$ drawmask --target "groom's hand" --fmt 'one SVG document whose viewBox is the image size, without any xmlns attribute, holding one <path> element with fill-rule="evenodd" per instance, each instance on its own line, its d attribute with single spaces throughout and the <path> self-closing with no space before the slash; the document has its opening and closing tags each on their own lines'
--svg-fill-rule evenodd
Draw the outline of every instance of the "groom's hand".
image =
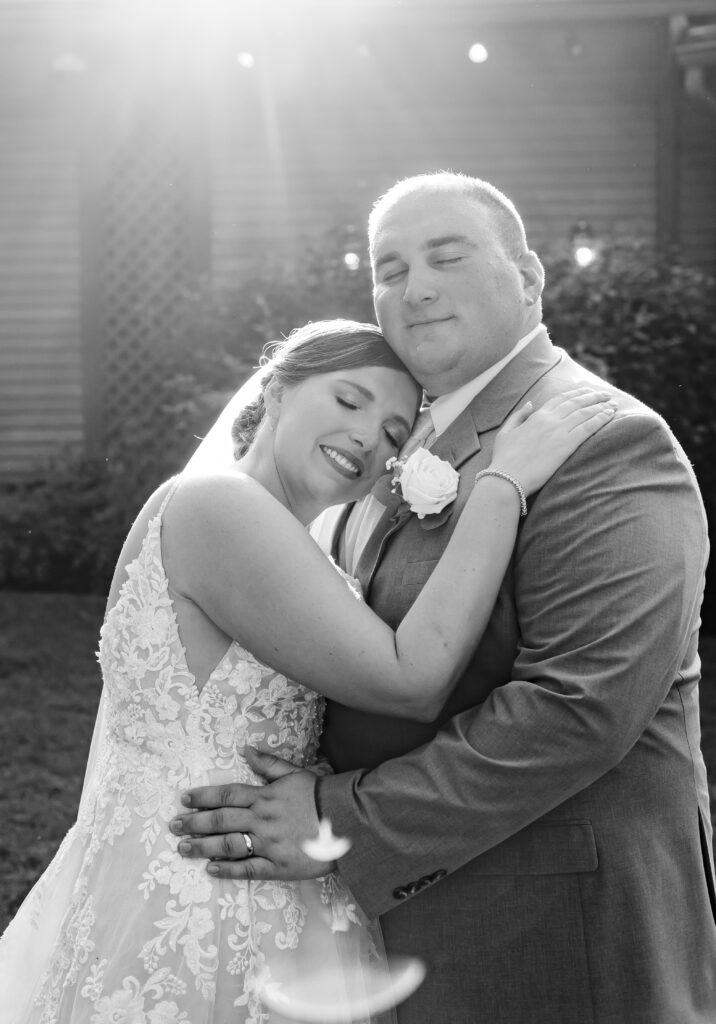
<svg viewBox="0 0 716 1024">
<path fill-rule="evenodd" d="M 318 833 L 318 817 L 314 796 L 316 777 L 312 772 L 298 768 L 279 758 L 247 748 L 245 757 L 253 769 L 270 783 L 264 787 L 236 783 L 192 789 L 182 795 L 182 801 L 190 810 L 174 819 L 170 825 L 172 833 L 183 836 L 178 850 L 184 857 L 209 858 L 207 872 L 218 877 L 236 879 L 272 879 L 293 880 L 313 878 L 329 873 L 336 865 L 332 862 L 316 861 L 303 852 L 300 843 Z M 254 855 L 249 856 L 244 833 L 248 835 Z"/>
</svg>

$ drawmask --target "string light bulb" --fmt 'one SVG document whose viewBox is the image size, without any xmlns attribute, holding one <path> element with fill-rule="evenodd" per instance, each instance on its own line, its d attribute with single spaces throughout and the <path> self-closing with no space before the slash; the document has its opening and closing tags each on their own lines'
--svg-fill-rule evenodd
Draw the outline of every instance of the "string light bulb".
<svg viewBox="0 0 716 1024">
<path fill-rule="evenodd" d="M 588 222 L 581 220 L 575 224 L 570 233 L 570 242 L 573 258 L 579 267 L 585 268 L 593 264 L 597 257 L 597 250 L 595 234 Z"/>
<path fill-rule="evenodd" d="M 476 42 L 470 48 L 468 52 L 468 57 L 471 62 L 476 63 L 484 63 L 488 58 L 489 54 L 487 48 L 482 43 Z"/>
</svg>

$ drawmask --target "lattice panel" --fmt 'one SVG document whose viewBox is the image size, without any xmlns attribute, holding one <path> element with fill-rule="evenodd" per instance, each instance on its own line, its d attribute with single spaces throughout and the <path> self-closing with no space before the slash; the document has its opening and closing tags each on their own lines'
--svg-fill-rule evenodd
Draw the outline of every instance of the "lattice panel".
<svg viewBox="0 0 716 1024">
<path fill-rule="evenodd" d="M 170 341 L 180 314 L 182 294 L 190 279 L 189 197 L 186 168 L 187 156 L 181 134 L 159 124 L 147 122 L 117 143 L 109 158 L 100 204 L 102 226 L 99 239 L 102 291 L 103 358 L 102 362 L 103 424 L 106 439 L 150 426 L 157 419 L 155 407 L 162 375 L 166 372 L 166 358 L 162 364 L 162 348 Z M 141 432 L 151 442 L 141 455 L 149 462 L 166 439 L 147 428 Z"/>
</svg>

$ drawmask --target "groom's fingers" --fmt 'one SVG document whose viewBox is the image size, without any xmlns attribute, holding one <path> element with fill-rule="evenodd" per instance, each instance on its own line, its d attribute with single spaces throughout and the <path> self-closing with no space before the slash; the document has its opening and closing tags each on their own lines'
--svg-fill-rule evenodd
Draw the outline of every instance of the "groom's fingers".
<svg viewBox="0 0 716 1024">
<path fill-rule="evenodd" d="M 186 858 L 200 858 L 227 861 L 247 859 L 247 848 L 245 839 L 241 832 L 233 832 L 220 835 L 204 836 L 193 835 L 181 840 L 178 848 L 181 855 Z M 255 856 L 260 842 L 256 834 L 250 834 Z"/>
<path fill-rule="evenodd" d="M 229 833 L 251 832 L 256 824 L 256 815 L 251 811 L 241 807 L 217 807 L 209 811 L 199 811 L 176 816 L 170 823 L 170 829 L 176 835 L 211 835 Z"/>
<path fill-rule="evenodd" d="M 277 879 L 291 876 L 282 876 L 276 865 L 270 860 L 256 856 L 240 861 L 214 861 L 208 865 L 207 870 L 213 877 L 237 880 L 252 880 Z"/>
<path fill-rule="evenodd" d="M 181 797 L 181 802 L 185 807 L 200 809 L 204 808 L 239 807 L 249 807 L 253 804 L 263 787 L 238 783 L 231 783 L 226 785 L 200 787 L 184 792 Z"/>
</svg>

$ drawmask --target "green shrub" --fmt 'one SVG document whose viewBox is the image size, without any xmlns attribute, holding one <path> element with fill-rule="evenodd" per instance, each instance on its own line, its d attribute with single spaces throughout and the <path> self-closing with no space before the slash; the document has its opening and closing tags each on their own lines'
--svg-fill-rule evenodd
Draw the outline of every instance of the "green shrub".
<svg viewBox="0 0 716 1024">
<path fill-rule="evenodd" d="M 707 502 L 716 507 L 716 412 L 713 399 L 716 389 L 715 282 L 703 273 L 639 244 L 623 242 L 604 251 L 589 268 L 579 268 L 569 259 L 548 260 L 544 318 L 554 342 L 569 351 L 575 357 L 661 413 L 673 429 L 693 463 Z"/>
</svg>

